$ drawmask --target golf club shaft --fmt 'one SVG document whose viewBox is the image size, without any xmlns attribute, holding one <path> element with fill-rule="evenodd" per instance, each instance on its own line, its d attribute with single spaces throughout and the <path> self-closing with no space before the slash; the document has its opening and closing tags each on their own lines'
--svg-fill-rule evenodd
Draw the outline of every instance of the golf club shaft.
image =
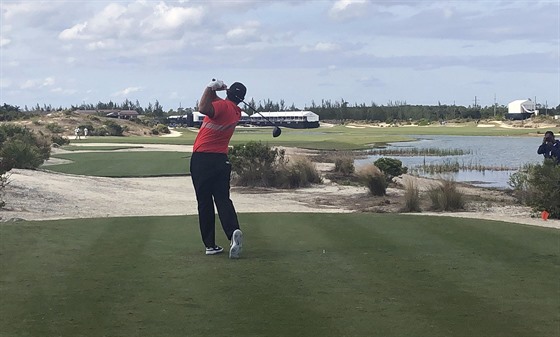
<svg viewBox="0 0 560 337">
<path fill-rule="evenodd" d="M 243 103 L 252 110 L 256 113 L 260 115 L 262 117 L 268 122 L 272 125 L 276 127 L 278 127 L 279 126 L 268 118 L 263 115 L 259 112 L 253 107 L 245 102 L 246 101 L 241 100 L 242 104 Z"/>
</svg>

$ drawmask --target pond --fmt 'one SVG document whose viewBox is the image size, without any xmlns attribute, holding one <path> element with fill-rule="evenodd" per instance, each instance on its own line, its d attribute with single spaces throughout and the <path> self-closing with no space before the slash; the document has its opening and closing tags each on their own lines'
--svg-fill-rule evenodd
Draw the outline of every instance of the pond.
<svg viewBox="0 0 560 337">
<path fill-rule="evenodd" d="M 543 159 L 542 155 L 538 155 L 536 151 L 541 142 L 541 137 L 507 137 L 485 136 L 411 136 L 418 140 L 407 142 L 389 143 L 387 149 L 408 149 L 412 148 L 423 149 L 433 148 L 444 149 L 460 149 L 466 154 L 447 156 L 422 156 L 380 155 L 373 155 L 355 161 L 355 166 L 358 167 L 367 163 L 371 163 L 381 157 L 389 157 L 401 160 L 404 166 L 409 167 L 409 172 L 414 171 L 424 165 L 453 163 L 457 162 L 462 166 L 469 166 L 500 167 L 509 169 L 497 171 L 491 170 L 479 171 L 462 169 L 457 172 L 441 174 L 433 174 L 418 172 L 420 176 L 451 179 L 455 181 L 468 183 L 476 186 L 493 187 L 503 189 L 510 188 L 508 184 L 510 176 L 523 166 L 530 163 L 541 163 Z"/>
</svg>

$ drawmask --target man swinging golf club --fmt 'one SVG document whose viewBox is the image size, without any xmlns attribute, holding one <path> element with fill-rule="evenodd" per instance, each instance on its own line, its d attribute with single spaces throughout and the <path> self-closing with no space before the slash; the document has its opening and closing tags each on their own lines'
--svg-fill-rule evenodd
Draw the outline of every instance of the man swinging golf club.
<svg viewBox="0 0 560 337">
<path fill-rule="evenodd" d="M 229 258 L 239 258 L 242 248 L 243 234 L 240 229 L 236 211 L 230 197 L 230 187 L 231 165 L 227 156 L 229 143 L 235 128 L 241 116 L 241 110 L 237 105 L 245 98 L 246 88 L 242 83 L 235 82 L 228 88 L 221 80 L 212 80 L 205 89 L 199 103 L 199 112 L 205 115 L 199 132 L 194 143 L 190 167 L 191 175 L 198 203 L 199 224 L 203 243 L 206 248 L 206 255 L 213 255 L 223 252 L 223 248 L 215 244 L 215 218 L 214 203 L 215 203 L 223 230 L 230 242 Z M 216 91 L 222 91 L 227 89 L 227 99 L 222 99 L 216 95 Z"/>
</svg>

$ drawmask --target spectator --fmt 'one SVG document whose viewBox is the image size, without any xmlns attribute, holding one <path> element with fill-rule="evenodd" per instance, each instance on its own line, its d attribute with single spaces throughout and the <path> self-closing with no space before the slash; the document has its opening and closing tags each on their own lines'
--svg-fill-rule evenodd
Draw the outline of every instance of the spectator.
<svg viewBox="0 0 560 337">
<path fill-rule="evenodd" d="M 560 141 L 555 139 L 555 134 L 551 131 L 547 131 L 544 136 L 543 142 L 539 147 L 537 151 L 538 154 L 542 154 L 546 158 L 554 159 L 556 164 L 560 164 Z"/>
</svg>

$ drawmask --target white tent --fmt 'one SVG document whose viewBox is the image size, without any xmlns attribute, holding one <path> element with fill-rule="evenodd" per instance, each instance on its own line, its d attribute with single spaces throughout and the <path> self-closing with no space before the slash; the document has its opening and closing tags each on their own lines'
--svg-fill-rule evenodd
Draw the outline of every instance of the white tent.
<svg viewBox="0 0 560 337">
<path fill-rule="evenodd" d="M 318 122 L 320 116 L 310 111 L 280 111 L 278 112 L 261 112 L 262 115 L 268 118 L 278 118 L 287 119 L 291 118 L 296 119 L 303 119 L 309 122 Z M 259 114 L 255 113 L 250 117 L 259 118 L 263 118 Z"/>
<path fill-rule="evenodd" d="M 522 114 L 531 113 L 535 113 L 537 112 L 535 103 L 529 99 L 527 100 L 517 100 L 513 101 L 508 104 L 508 113 L 511 114 L 519 114 L 524 113 Z"/>
</svg>

